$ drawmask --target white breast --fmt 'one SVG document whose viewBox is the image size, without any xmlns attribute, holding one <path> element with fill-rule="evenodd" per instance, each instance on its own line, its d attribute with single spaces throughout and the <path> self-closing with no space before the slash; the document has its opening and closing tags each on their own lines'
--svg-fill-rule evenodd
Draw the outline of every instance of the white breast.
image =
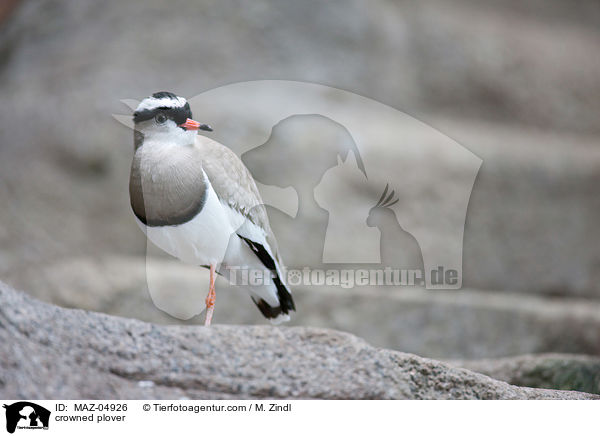
<svg viewBox="0 0 600 436">
<path fill-rule="evenodd" d="M 191 220 L 183 224 L 172 226 L 148 227 L 136 218 L 136 220 L 151 242 L 169 254 L 189 264 L 198 265 L 220 265 L 226 252 L 230 237 L 234 230 L 213 188 L 209 186 L 206 201 L 201 211 Z"/>
</svg>

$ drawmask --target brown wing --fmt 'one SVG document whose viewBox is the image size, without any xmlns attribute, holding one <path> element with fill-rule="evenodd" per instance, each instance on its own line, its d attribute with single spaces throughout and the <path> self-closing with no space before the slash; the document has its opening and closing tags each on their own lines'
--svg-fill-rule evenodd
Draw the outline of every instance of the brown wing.
<svg viewBox="0 0 600 436">
<path fill-rule="evenodd" d="M 265 207 L 255 182 L 251 174 L 237 155 L 228 148 L 209 138 L 199 135 L 196 144 L 202 152 L 202 166 L 209 179 L 214 190 L 219 198 L 250 221 L 265 230 L 267 242 L 277 262 L 281 265 L 278 253 L 277 243 L 270 227 Z"/>
</svg>

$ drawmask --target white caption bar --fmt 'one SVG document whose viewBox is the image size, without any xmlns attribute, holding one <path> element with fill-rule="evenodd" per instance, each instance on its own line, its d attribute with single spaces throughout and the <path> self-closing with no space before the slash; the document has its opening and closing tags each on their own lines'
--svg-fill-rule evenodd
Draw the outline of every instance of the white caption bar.
<svg viewBox="0 0 600 436">
<path fill-rule="evenodd" d="M 33 435 L 77 435 L 136 434 L 153 435 L 176 434 L 226 434 L 263 435 L 274 433 L 287 435 L 326 434 L 372 434 L 379 431 L 386 435 L 395 430 L 400 434 L 456 434 L 465 435 L 548 434 L 587 433 L 596 427 L 600 403 L 593 401 L 330 401 L 304 400 L 246 400 L 208 401 L 182 400 L 90 401 L 4 400 L 5 410 L 0 421 L 1 426 L 19 436 Z M 34 428 L 43 432 L 33 432 Z"/>
</svg>

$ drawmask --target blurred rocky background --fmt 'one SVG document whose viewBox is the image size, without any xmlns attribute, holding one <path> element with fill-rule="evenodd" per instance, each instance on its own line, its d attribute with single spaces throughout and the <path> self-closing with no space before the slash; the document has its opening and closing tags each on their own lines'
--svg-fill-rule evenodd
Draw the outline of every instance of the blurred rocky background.
<svg viewBox="0 0 600 436">
<path fill-rule="evenodd" d="M 298 310 L 293 325 L 335 328 L 357 334 L 374 345 L 444 360 L 518 385 L 599 392 L 598 359 L 600 352 L 600 194 L 600 3 L 594 0 L 470 1 L 465 0 L 284 2 L 254 1 L 197 2 L 188 0 L 161 1 L 19 0 L 1 3 L 0 12 L 0 279 L 47 302 L 165 324 L 183 323 L 163 312 L 165 301 L 182 300 L 180 317 L 197 324 L 206 289 L 206 273 L 158 256 L 146 262 L 146 243 L 130 212 L 127 189 L 133 132 L 110 115 L 130 112 L 120 99 L 141 99 L 154 91 L 169 90 L 188 97 L 234 82 L 263 79 L 308 81 L 344 89 L 373 99 L 410 114 L 468 148 L 483 160 L 470 200 L 464 232 L 463 290 L 297 288 L 295 293 Z M 217 323 L 258 324 L 265 323 L 244 294 L 220 282 L 215 317 Z M 277 231 L 287 263 L 294 264 L 295 248 L 308 236 Z M 165 294 L 149 296 L 146 271 L 151 270 Z M 253 135 L 252 127 L 237 119 L 231 122 Z M 390 159 L 401 157 L 402 150 L 389 148 Z M 270 209 L 276 226 L 278 212 Z"/>
</svg>

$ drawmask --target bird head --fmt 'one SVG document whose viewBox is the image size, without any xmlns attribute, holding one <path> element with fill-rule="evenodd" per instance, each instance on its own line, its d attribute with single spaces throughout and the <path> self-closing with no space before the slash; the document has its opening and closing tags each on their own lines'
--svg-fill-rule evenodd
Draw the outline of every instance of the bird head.
<svg viewBox="0 0 600 436">
<path fill-rule="evenodd" d="M 186 99 L 169 92 L 157 92 L 141 101 L 134 113 L 133 118 L 136 135 L 136 148 L 140 146 L 143 140 L 152 140 L 157 139 L 186 145 L 194 142 L 193 138 L 199 130 L 212 131 L 211 127 L 193 120 L 190 106 Z"/>
</svg>

